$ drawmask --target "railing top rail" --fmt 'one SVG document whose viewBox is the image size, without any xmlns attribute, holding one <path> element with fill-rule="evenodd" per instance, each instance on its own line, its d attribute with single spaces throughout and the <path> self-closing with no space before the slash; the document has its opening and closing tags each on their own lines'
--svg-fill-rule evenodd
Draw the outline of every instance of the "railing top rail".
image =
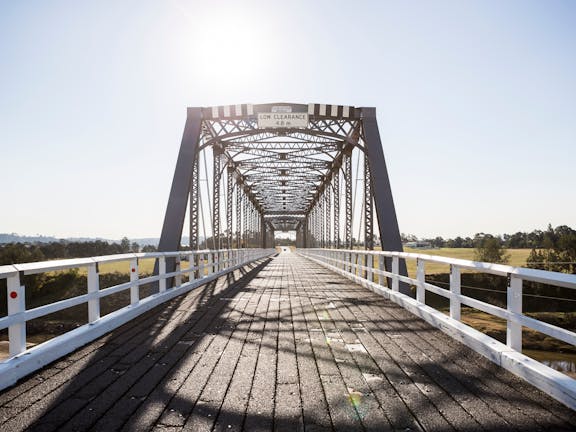
<svg viewBox="0 0 576 432">
<path fill-rule="evenodd" d="M 473 261 L 469 260 L 432 255 L 414 253 L 391 251 L 375 251 L 361 250 L 341 249 L 337 251 L 377 255 L 383 255 L 389 257 L 394 257 L 414 259 L 420 259 L 431 262 L 443 264 L 454 265 L 463 268 L 501 276 L 518 276 L 524 280 L 542 283 L 551 283 L 555 285 L 567 288 L 576 289 L 576 275 L 569 274 L 507 265 Z M 331 250 L 335 251 L 335 249 L 320 249 L 323 250 Z"/>
<path fill-rule="evenodd" d="M 85 267 L 98 263 L 107 263 L 130 260 L 135 258 L 140 259 L 154 259 L 162 257 L 167 257 L 188 256 L 239 250 L 251 250 L 249 249 L 227 249 L 213 250 L 205 249 L 203 250 L 163 252 L 152 252 L 117 254 L 83 258 L 62 259 L 6 265 L 0 266 L 0 279 L 4 279 L 21 272 L 25 275 L 29 275 L 46 272 Z"/>
</svg>

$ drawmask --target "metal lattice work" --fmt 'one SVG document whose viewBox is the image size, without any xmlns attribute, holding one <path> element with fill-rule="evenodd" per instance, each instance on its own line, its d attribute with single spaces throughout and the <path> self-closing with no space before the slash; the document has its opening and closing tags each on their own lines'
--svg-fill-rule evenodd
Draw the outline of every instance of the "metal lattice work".
<svg viewBox="0 0 576 432">
<path fill-rule="evenodd" d="M 377 223 L 382 243 L 387 242 L 386 250 L 402 250 L 401 242 L 377 125 L 374 109 L 335 105 L 278 103 L 258 105 L 239 105 L 188 109 L 188 115 L 160 243 L 160 250 L 176 250 L 182 230 L 183 212 L 190 191 L 190 246 L 194 249 L 201 247 L 200 237 L 205 238 L 204 247 L 271 247 L 274 240 L 274 233 L 280 231 L 296 232 L 297 247 L 374 248 L 374 229 Z M 200 183 L 204 180 L 206 186 L 204 191 Z M 373 219 L 375 206 L 377 219 Z M 226 218 L 221 220 L 223 210 Z"/>
</svg>

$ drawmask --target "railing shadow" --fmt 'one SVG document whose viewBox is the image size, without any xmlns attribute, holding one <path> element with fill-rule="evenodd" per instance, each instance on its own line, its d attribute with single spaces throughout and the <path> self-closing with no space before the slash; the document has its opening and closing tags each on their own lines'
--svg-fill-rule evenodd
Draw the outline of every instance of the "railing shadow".
<svg viewBox="0 0 576 432">
<path fill-rule="evenodd" d="M 18 430 L 86 430 L 93 426 L 102 414 L 112 408 L 119 395 L 139 383 L 140 378 L 152 372 L 152 381 L 163 378 L 186 352 L 193 352 L 202 342 L 204 335 L 197 325 L 205 319 L 205 328 L 209 323 L 205 316 L 225 309 L 231 297 L 235 295 L 269 263 L 271 259 L 265 259 L 255 266 L 249 265 L 194 290 L 195 296 L 181 296 L 142 315 L 132 322 L 113 331 L 93 344 L 101 349 L 91 352 L 89 347 L 84 347 L 26 379 L 41 379 L 44 372 L 56 366 L 56 374 L 63 375 L 60 383 L 56 377 L 51 377 L 51 388 L 42 388 L 43 383 L 31 388 L 25 387 L 23 394 L 18 394 L 19 384 L 4 391 L 0 398 L 26 399 L 29 406 L 14 407 L 13 411 L 27 412 L 26 418 L 37 417 L 28 424 L 19 420 L 0 426 L 1 430 L 11 430 L 12 425 Z M 74 366 L 80 360 L 82 367 L 74 371 Z M 225 288 L 219 288 L 223 283 Z"/>
</svg>

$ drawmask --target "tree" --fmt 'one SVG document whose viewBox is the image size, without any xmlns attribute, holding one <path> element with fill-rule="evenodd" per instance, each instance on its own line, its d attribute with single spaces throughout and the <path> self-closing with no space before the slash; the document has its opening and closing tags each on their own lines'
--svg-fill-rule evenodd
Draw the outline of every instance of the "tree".
<svg viewBox="0 0 576 432">
<path fill-rule="evenodd" d="M 503 248 L 501 239 L 488 234 L 481 233 L 475 236 L 475 240 L 476 246 L 474 256 L 475 261 L 505 264 L 509 262 L 510 255 L 506 253 L 506 249 Z"/>
<path fill-rule="evenodd" d="M 549 225 L 548 229 L 542 235 L 542 241 L 539 249 L 533 248 L 527 260 L 527 265 L 532 268 L 560 272 L 576 274 L 576 231 L 565 225 L 559 226 L 554 229 Z"/>
<path fill-rule="evenodd" d="M 401 239 L 402 243 L 413 242 L 417 241 L 418 239 L 416 235 L 410 234 L 401 233 Z"/>
<path fill-rule="evenodd" d="M 121 254 L 122 253 L 126 253 L 130 252 L 130 247 L 131 245 L 129 240 L 127 237 L 123 237 L 120 243 Z"/>
</svg>

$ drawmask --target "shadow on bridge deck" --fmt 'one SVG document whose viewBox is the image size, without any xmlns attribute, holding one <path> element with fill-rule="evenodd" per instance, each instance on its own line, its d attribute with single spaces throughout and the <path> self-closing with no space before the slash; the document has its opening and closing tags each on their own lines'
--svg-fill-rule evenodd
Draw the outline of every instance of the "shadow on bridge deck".
<svg viewBox="0 0 576 432">
<path fill-rule="evenodd" d="M 274 258 L 237 272 L 157 308 L 0 393 L 0 429 L 4 431 L 25 430 L 69 430 L 132 431 L 155 430 L 297 431 L 429 430 L 434 431 L 471 430 L 575 430 L 576 414 L 392 303 L 294 254 L 284 253 Z"/>
</svg>

